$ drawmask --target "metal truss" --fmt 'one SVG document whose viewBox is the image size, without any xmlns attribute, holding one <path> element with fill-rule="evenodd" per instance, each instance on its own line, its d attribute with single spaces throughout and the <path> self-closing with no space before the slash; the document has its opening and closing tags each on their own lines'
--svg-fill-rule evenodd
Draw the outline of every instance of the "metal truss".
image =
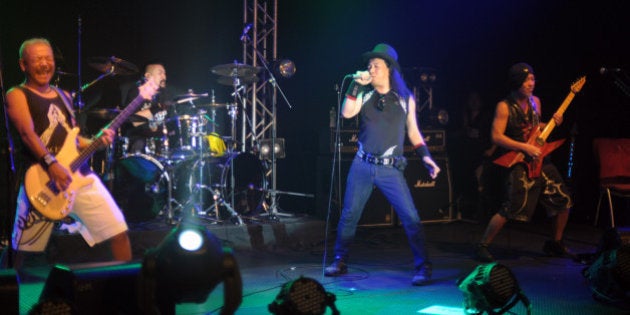
<svg viewBox="0 0 630 315">
<path fill-rule="evenodd" d="M 243 25 L 252 24 L 252 37 L 243 41 L 243 62 L 254 67 L 262 67 L 270 64 L 277 59 L 277 0 L 243 0 Z M 275 104 L 277 90 L 273 82 L 262 80 L 252 84 L 246 89 L 241 130 L 241 151 L 245 151 L 247 146 L 254 149 L 260 139 L 268 139 L 275 138 L 276 125 Z M 267 78 L 264 68 L 261 72 L 263 79 Z M 264 59 L 263 63 L 260 59 Z"/>
</svg>

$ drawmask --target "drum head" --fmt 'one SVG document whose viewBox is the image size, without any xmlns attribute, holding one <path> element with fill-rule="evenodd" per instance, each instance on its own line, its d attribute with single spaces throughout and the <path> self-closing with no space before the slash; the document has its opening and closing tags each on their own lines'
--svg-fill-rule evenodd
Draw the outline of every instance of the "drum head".
<svg viewBox="0 0 630 315">
<path fill-rule="evenodd" d="M 157 160 L 150 156 L 142 154 L 136 154 L 127 156 L 117 161 L 115 169 L 114 187 L 112 193 L 117 203 L 121 208 L 127 221 L 131 223 L 142 222 L 156 218 L 159 213 L 164 209 L 168 198 L 168 188 L 167 177 L 163 176 L 164 168 L 162 164 Z"/>
<path fill-rule="evenodd" d="M 255 214 L 262 211 L 264 196 L 267 186 L 267 182 L 265 172 L 266 168 L 256 155 L 248 153 L 242 153 L 229 160 L 223 168 L 222 180 L 223 186 L 223 198 L 228 202 L 232 203 L 233 197 L 233 207 L 235 211 L 241 214 Z"/>
</svg>

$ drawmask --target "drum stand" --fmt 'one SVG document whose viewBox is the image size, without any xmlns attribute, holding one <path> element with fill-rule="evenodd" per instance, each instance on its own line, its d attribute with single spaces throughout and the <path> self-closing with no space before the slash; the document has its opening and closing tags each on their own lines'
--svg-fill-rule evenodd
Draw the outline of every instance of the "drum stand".
<svg viewBox="0 0 630 315">
<path fill-rule="evenodd" d="M 197 182 L 193 183 L 194 173 L 191 173 L 189 182 L 191 186 L 190 188 L 191 194 L 188 201 L 185 203 L 188 205 L 192 205 L 190 215 L 200 217 L 208 214 L 211 208 L 214 213 L 214 217 L 211 220 L 215 223 L 221 222 L 219 206 L 224 206 L 230 214 L 233 223 L 237 225 L 243 225 L 243 221 L 239 215 L 223 198 L 219 190 L 209 185 L 204 184 L 206 180 L 204 178 L 204 168 L 207 156 L 204 156 L 203 146 L 200 143 L 207 140 L 205 138 L 205 133 L 200 132 L 194 135 L 201 142 L 198 144 L 197 160 L 194 162 L 193 171 L 197 166 L 198 170 L 198 175 Z M 204 190 L 212 193 L 214 203 L 208 208 L 204 209 Z M 195 203 L 195 198 L 197 199 Z"/>
</svg>

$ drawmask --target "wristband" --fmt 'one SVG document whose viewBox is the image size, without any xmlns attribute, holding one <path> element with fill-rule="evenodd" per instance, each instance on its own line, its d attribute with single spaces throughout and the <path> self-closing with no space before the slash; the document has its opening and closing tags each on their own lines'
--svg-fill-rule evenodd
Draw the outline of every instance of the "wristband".
<svg viewBox="0 0 630 315">
<path fill-rule="evenodd" d="M 41 163 L 43 164 L 46 169 L 52 165 L 53 164 L 57 162 L 56 158 L 51 154 L 50 153 L 46 153 L 41 159 Z"/>
<path fill-rule="evenodd" d="M 346 96 L 352 99 L 356 99 L 357 95 L 358 95 L 360 90 L 361 90 L 361 85 L 358 84 L 354 81 L 352 81 L 349 85 L 347 90 L 346 92 Z"/>
<path fill-rule="evenodd" d="M 418 156 L 422 159 L 426 156 L 430 157 L 431 159 L 431 155 L 429 151 L 427 146 L 423 144 L 419 145 L 420 146 L 415 147 L 415 151 Z"/>
</svg>

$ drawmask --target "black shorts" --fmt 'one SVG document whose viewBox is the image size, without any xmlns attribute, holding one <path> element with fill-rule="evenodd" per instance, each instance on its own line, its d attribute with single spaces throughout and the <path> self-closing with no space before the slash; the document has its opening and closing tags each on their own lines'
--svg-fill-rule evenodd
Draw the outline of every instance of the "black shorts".
<svg viewBox="0 0 630 315">
<path fill-rule="evenodd" d="M 520 221 L 530 221 L 535 211 L 538 201 L 542 204 L 546 210 L 548 216 L 551 217 L 556 215 L 571 208 L 573 203 L 569 190 L 557 168 L 552 163 L 543 163 L 541 175 L 537 178 L 532 179 L 528 178 L 526 168 L 524 164 L 518 164 L 510 169 L 506 169 L 495 165 L 491 166 L 487 173 L 492 173 L 491 177 L 495 187 L 494 191 L 487 193 L 495 193 L 499 200 L 496 200 L 499 214 L 509 219 Z"/>
</svg>

